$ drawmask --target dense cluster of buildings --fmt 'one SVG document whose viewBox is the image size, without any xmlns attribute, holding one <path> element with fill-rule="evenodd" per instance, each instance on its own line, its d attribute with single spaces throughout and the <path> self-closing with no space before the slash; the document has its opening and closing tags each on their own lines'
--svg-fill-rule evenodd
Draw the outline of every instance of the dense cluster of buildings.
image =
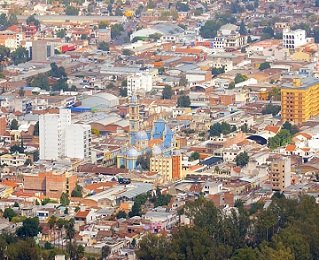
<svg viewBox="0 0 319 260">
<path fill-rule="evenodd" d="M 159 233 L 170 232 L 177 223 L 189 225 L 187 217 L 178 213 L 188 200 L 192 200 L 201 194 L 226 212 L 239 198 L 248 207 L 259 201 L 266 204 L 276 190 L 293 199 L 302 193 L 318 198 L 319 148 L 319 56 L 316 31 L 298 25 L 309 22 L 307 16 L 309 10 L 316 14 L 319 10 L 310 3 L 297 1 L 293 7 L 281 1 L 259 1 L 259 6 L 245 8 L 245 3 L 240 1 L 241 12 L 233 12 L 232 7 L 218 0 L 213 3 L 187 2 L 188 10 L 178 10 L 177 5 L 164 1 L 154 1 L 154 9 L 147 1 L 107 4 L 103 1 L 72 1 L 72 8 L 67 8 L 61 0 L 45 4 L 22 1 L 3 8 L 0 12 L 9 17 L 14 7 L 21 10 L 13 23 L 3 27 L 0 31 L 1 58 L 0 103 L 0 209 L 13 208 L 17 214 L 28 217 L 38 216 L 43 230 L 38 236 L 40 243 L 64 244 L 49 228 L 48 221 L 53 215 L 65 219 L 74 218 L 76 231 L 75 242 L 84 246 L 87 253 L 99 255 L 104 245 L 109 246 L 114 259 L 134 259 L 134 247 L 147 232 Z M 142 196 L 159 196 L 158 192 L 164 197 L 169 195 L 169 201 L 159 206 L 149 199 L 135 215 L 134 201 Z M 13 229 L 8 221 L 1 218 L 0 231 Z M 217 17 L 215 13 L 221 10 L 236 18 Z M 278 15 L 275 20 L 267 19 L 269 12 Z M 67 197 L 70 202 L 62 206 L 61 197 Z M 76 16 L 68 10 L 77 10 Z"/>
</svg>

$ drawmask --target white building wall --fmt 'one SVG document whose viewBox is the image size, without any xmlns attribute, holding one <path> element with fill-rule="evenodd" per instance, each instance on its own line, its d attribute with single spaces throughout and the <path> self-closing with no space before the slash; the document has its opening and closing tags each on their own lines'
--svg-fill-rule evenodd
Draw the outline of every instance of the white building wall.
<svg viewBox="0 0 319 260">
<path fill-rule="evenodd" d="M 186 76 L 187 81 L 191 83 L 195 83 L 205 81 L 206 79 L 206 75 L 202 73 L 197 73 L 199 74 L 193 73 L 187 73 Z"/>
<path fill-rule="evenodd" d="M 43 115 L 40 115 L 39 120 L 39 140 L 40 144 L 39 148 L 40 150 L 39 155 L 41 160 L 56 160 L 59 156 L 59 145 L 61 141 L 59 138 L 59 115 L 55 114 L 47 114 Z"/>
<path fill-rule="evenodd" d="M 309 148 L 310 148 L 315 151 L 318 151 L 319 149 L 319 134 L 315 134 L 308 142 L 308 144 Z"/>
<path fill-rule="evenodd" d="M 39 116 L 39 128 L 40 150 L 40 160 L 56 160 L 64 156 L 72 158 L 82 159 L 90 157 L 91 129 L 90 125 L 71 124 L 71 111 L 68 109 L 60 109 L 59 114 L 47 114 Z"/>
<path fill-rule="evenodd" d="M 71 158 L 82 159 L 89 158 L 91 149 L 90 145 L 91 135 L 91 129 L 90 125 L 73 124 L 68 126 L 65 129 L 65 156 Z"/>
<path fill-rule="evenodd" d="M 152 90 L 153 82 L 152 76 L 153 75 L 147 74 L 137 73 L 139 74 L 129 75 L 127 78 L 127 86 L 128 96 L 131 96 L 138 93 L 143 93 L 148 92 Z"/>
<path fill-rule="evenodd" d="M 283 30 L 283 44 L 284 48 L 293 49 L 294 49 L 307 43 L 306 38 L 306 31 L 301 29 L 295 30 L 293 31 L 287 28 Z"/>
<path fill-rule="evenodd" d="M 288 157 L 286 158 L 285 159 L 285 169 L 284 182 L 284 186 L 285 188 L 291 185 L 291 159 L 292 158 Z"/>
</svg>

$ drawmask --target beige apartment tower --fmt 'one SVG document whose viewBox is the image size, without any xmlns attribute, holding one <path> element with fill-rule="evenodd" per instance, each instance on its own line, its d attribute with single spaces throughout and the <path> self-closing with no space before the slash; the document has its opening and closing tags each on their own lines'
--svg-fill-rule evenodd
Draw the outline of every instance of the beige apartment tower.
<svg viewBox="0 0 319 260">
<path fill-rule="evenodd" d="M 277 191 L 282 191 L 287 187 L 291 185 L 291 161 L 290 157 L 282 157 L 274 159 L 271 163 L 270 170 L 270 176 L 272 184 L 272 190 Z"/>
</svg>

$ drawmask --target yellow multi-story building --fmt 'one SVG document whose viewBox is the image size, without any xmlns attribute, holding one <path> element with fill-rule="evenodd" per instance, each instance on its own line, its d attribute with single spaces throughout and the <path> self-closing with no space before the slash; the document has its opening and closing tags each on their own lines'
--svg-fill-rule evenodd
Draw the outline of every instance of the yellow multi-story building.
<svg viewBox="0 0 319 260">
<path fill-rule="evenodd" d="M 281 115 L 283 121 L 288 121 L 293 122 L 297 124 L 304 122 L 313 117 L 319 115 L 319 80 L 316 78 L 307 78 L 302 78 L 304 79 L 297 78 L 293 79 L 292 84 L 283 85 L 281 89 Z"/>
<path fill-rule="evenodd" d="M 150 157 L 150 171 L 152 172 L 156 172 L 160 173 L 164 181 L 166 181 L 177 180 L 181 178 L 181 173 L 182 169 L 181 162 L 181 156 L 177 155 L 167 157 L 161 156 Z"/>
</svg>

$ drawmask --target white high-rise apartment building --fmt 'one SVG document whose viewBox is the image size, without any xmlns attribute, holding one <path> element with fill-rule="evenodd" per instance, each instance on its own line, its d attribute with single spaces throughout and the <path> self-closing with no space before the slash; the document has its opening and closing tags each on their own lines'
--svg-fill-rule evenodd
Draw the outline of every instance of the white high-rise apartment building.
<svg viewBox="0 0 319 260">
<path fill-rule="evenodd" d="M 71 111 L 68 109 L 60 109 L 59 114 L 44 114 L 39 117 L 39 130 L 40 152 L 40 160 L 56 160 L 63 157 L 67 157 L 80 159 L 90 158 L 91 127 L 88 125 L 80 125 L 71 123 Z"/>
<path fill-rule="evenodd" d="M 153 80 L 151 75 L 147 73 L 135 73 L 137 74 L 129 75 L 127 78 L 127 92 L 128 96 L 132 96 L 139 93 L 143 94 L 152 90 Z"/>
<path fill-rule="evenodd" d="M 306 31 L 301 29 L 294 30 L 290 30 L 290 28 L 285 28 L 283 31 L 283 47 L 289 49 L 295 49 L 307 43 L 306 36 Z"/>
<path fill-rule="evenodd" d="M 90 148 L 91 144 L 91 125 L 72 124 L 71 125 L 65 128 L 65 156 L 71 158 L 78 158 L 82 159 L 85 158 L 89 158 L 91 154 Z"/>
</svg>

